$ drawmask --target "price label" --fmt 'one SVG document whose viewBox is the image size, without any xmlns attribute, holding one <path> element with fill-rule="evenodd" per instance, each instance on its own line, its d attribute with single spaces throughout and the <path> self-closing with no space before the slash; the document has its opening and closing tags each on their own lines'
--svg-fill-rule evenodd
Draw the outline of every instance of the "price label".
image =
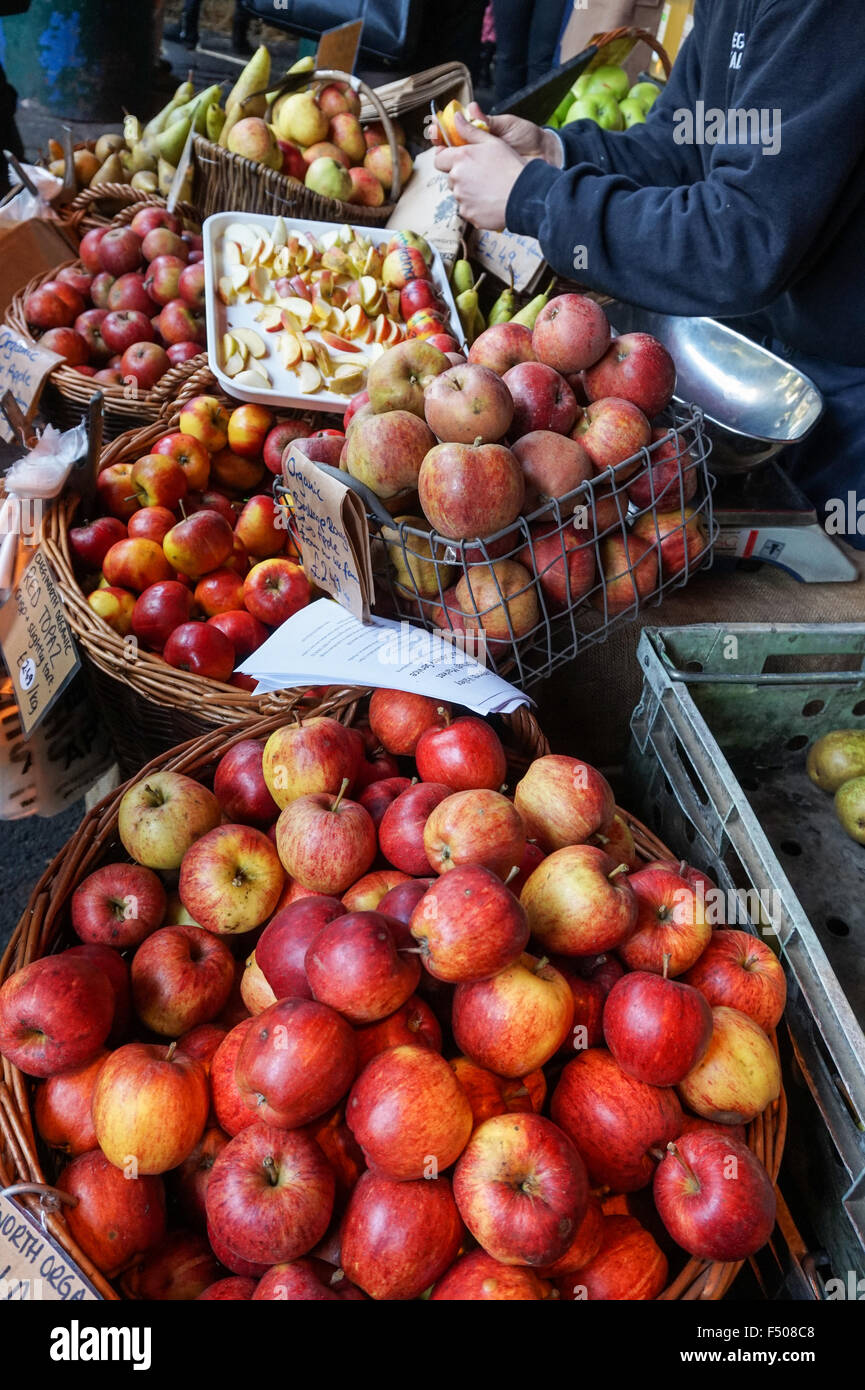
<svg viewBox="0 0 865 1390">
<path fill-rule="evenodd" d="M 283 476 L 296 522 L 303 555 L 304 568 L 311 582 L 332 597 L 363 623 L 369 619 L 369 602 L 372 589 L 372 569 L 368 530 L 363 506 L 356 494 L 336 479 L 320 470 L 314 462 L 305 456 L 298 440 L 288 453 L 283 466 Z"/>
<path fill-rule="evenodd" d="M 24 734 L 30 735 L 54 705 L 79 668 L 80 660 L 71 630 L 65 616 L 62 600 L 44 553 L 40 548 L 29 563 L 0 611 L 0 645 L 12 684 Z"/>
<path fill-rule="evenodd" d="M 16 1301 L 101 1301 L 101 1296 L 79 1268 L 33 1216 L 11 1197 L 0 1195 L 0 1303 Z"/>
<path fill-rule="evenodd" d="M 0 325 L 0 397 L 10 390 L 24 417 L 28 417 L 37 402 L 45 381 L 50 372 L 64 360 L 61 356 L 27 341 L 13 329 L 5 325 Z M 0 414 L 0 437 L 10 443 L 14 437 L 4 417 Z"/>
</svg>

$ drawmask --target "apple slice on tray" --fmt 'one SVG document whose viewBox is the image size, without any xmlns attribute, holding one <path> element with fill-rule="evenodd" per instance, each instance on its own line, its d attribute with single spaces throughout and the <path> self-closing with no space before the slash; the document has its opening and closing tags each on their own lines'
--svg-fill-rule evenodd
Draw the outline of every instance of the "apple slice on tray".
<svg viewBox="0 0 865 1390">
<path fill-rule="evenodd" d="M 318 367 L 313 362 L 301 362 L 296 371 L 298 382 L 298 387 L 301 393 L 306 395 L 315 393 L 321 389 L 323 384 L 321 373 Z"/>
<path fill-rule="evenodd" d="M 249 355 L 256 359 L 264 357 L 267 352 L 266 344 L 255 331 L 247 327 L 238 327 L 231 330 L 231 334 L 237 343 L 246 347 Z"/>
</svg>

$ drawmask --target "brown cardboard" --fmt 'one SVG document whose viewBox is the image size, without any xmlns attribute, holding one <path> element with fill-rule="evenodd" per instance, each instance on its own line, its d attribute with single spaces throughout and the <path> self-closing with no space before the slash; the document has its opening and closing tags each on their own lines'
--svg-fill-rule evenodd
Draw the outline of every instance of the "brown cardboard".
<svg viewBox="0 0 865 1390">
<path fill-rule="evenodd" d="M 662 0 L 592 0 L 591 4 L 574 4 L 561 39 L 560 62 L 565 63 L 588 47 L 597 37 L 622 26 L 633 26 L 643 28 L 655 35 L 660 20 Z M 606 58 L 594 64 L 600 66 L 602 62 L 619 62 L 618 58 Z M 650 60 L 646 54 L 646 64 Z"/>
<path fill-rule="evenodd" d="M 34 218 L 24 222 L 8 222 L 0 220 L 0 314 L 5 313 L 14 295 L 32 279 L 73 258 L 77 252 L 52 222 Z"/>
<path fill-rule="evenodd" d="M 39 548 L 12 591 L 10 597 L 0 610 L 0 644 L 13 687 L 24 733 L 29 736 L 55 703 L 81 664 L 77 649 L 63 609 L 63 603 L 44 553 Z"/>
<path fill-rule="evenodd" d="M 317 53 L 316 64 L 317 69 L 338 71 L 350 74 L 353 72 L 363 27 L 363 19 L 349 22 L 326 31 L 320 37 Z"/>
</svg>

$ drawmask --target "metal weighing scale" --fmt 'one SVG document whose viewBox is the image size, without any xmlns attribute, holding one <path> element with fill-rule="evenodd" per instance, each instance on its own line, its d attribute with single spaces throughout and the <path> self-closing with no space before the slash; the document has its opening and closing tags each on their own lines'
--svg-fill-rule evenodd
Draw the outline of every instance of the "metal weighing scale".
<svg viewBox="0 0 865 1390">
<path fill-rule="evenodd" d="M 677 370 L 676 400 L 693 402 L 703 410 L 712 446 L 710 469 L 718 480 L 712 506 L 721 530 L 715 545 L 716 562 L 750 560 L 773 564 L 807 583 L 847 582 L 859 579 L 858 570 L 837 543 L 823 530 L 814 508 L 774 458 L 783 448 L 803 440 L 817 422 L 823 410 L 822 396 L 812 381 L 790 364 L 718 320 L 662 315 L 616 301 L 603 307 L 617 332 L 648 332 L 663 342 L 675 359 Z"/>
</svg>

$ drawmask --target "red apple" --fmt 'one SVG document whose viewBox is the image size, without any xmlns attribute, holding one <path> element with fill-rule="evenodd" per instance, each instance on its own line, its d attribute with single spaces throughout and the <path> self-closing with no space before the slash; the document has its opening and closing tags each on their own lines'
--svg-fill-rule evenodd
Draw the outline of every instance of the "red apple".
<svg viewBox="0 0 865 1390">
<path fill-rule="evenodd" d="M 106 346 L 112 353 L 124 353 L 135 345 L 153 341 L 155 334 L 148 315 L 138 310 L 116 310 L 107 313 L 101 324 L 101 335 Z"/>
<path fill-rule="evenodd" d="M 457 1255 L 464 1232 L 448 1179 L 434 1175 L 420 1181 L 392 1181 L 380 1173 L 363 1173 L 349 1200 L 341 1235 L 341 1265 L 349 1279 L 376 1300 L 414 1300 L 446 1271 Z"/>
<path fill-rule="evenodd" d="M 45 351 L 57 353 L 68 366 L 79 367 L 88 363 L 90 351 L 87 339 L 80 333 L 70 327 L 51 328 L 41 336 L 40 345 Z"/>
<path fill-rule="evenodd" d="M 492 727 L 481 718 L 474 716 L 462 716 L 440 728 L 430 728 L 421 735 L 415 751 L 418 772 L 424 782 L 437 782 L 449 787 L 453 792 L 479 789 L 500 790 L 507 777 L 506 756 L 500 740 Z"/>
<path fill-rule="evenodd" d="M 469 348 L 468 363 L 486 366 L 503 377 L 509 369 L 525 362 L 533 362 L 537 360 L 532 341 L 532 330 L 520 324 L 508 322 L 490 326 L 476 338 Z"/>
<path fill-rule="evenodd" d="M 677 874 L 659 869 L 643 869 L 630 876 L 630 883 L 639 905 L 635 930 L 629 939 L 618 948 L 621 958 L 631 970 L 645 970 L 661 975 L 665 968 L 665 957 L 669 956 L 666 973 L 672 978 L 681 975 L 695 963 L 711 939 L 712 927 L 706 920 L 704 904 L 691 886 Z"/>
<path fill-rule="evenodd" d="M 103 269 L 99 252 L 100 243 L 109 229 L 107 226 L 90 229 L 83 237 L 80 244 L 78 253 L 81 260 L 87 270 L 96 275 Z"/>
<path fill-rule="evenodd" d="M 247 501 L 236 522 L 236 535 L 254 561 L 269 558 L 282 552 L 285 547 L 287 533 L 284 525 L 282 513 L 269 495 L 258 494 Z"/>
<path fill-rule="evenodd" d="M 501 1263 L 528 1266 L 549 1264 L 565 1253 L 585 1214 L 588 1198 L 588 1181 L 584 1161 L 567 1135 L 549 1120 L 533 1114 L 509 1115 L 488 1118 L 474 1133 L 455 1167 L 453 1192 L 462 1218 L 482 1248 Z"/>
<path fill-rule="evenodd" d="M 256 962 L 279 1000 L 288 996 L 299 998 L 312 998 L 312 992 L 306 974 L 304 962 L 307 950 L 321 928 L 334 919 L 345 915 L 345 906 L 337 899 L 324 896 L 314 896 L 296 901 L 278 912 L 267 925 L 256 946 Z"/>
<path fill-rule="evenodd" d="M 450 1067 L 439 1054 L 425 1047 L 401 1044 L 372 1058 L 353 1086 L 347 1104 L 346 1119 L 371 1168 L 383 1176 L 400 1182 L 415 1178 L 437 1176 L 455 1161 L 466 1144 L 472 1128 L 471 1108 Z"/>
<path fill-rule="evenodd" d="M 208 624 L 196 622 L 185 622 L 173 630 L 164 645 L 163 656 L 169 665 L 209 679 L 224 682 L 228 681 L 234 669 L 236 659 L 233 646 L 225 635 Z"/>
<path fill-rule="evenodd" d="M 633 527 L 633 534 L 659 551 L 662 579 L 667 580 L 679 574 L 689 574 L 699 567 L 708 554 L 709 542 L 705 519 L 702 512 L 688 507 L 660 514 L 646 513 L 637 518 Z"/>
<path fill-rule="evenodd" d="M 770 947 L 749 932 L 736 930 L 717 930 L 712 932 L 707 946 L 697 961 L 682 977 L 683 982 L 700 991 L 710 1005 L 725 1005 L 748 1015 L 768 1033 L 775 1028 L 783 1015 L 786 1002 L 786 979 L 782 965 Z"/>
<path fill-rule="evenodd" d="M 354 740 L 347 729 L 335 719 L 323 715 L 276 729 L 267 740 L 263 757 L 263 774 L 272 796 L 280 808 L 305 795 L 323 792 L 337 793 L 344 778 L 353 779 L 358 766 L 358 751 Z"/>
<path fill-rule="evenodd" d="M 411 782 L 407 777 L 395 776 L 376 780 L 368 784 L 356 799 L 368 812 L 378 832 L 386 811 L 401 793 L 409 789 Z"/>
<path fill-rule="evenodd" d="M 370 868 L 377 850 L 375 828 L 367 812 L 357 803 L 343 799 L 347 780 L 335 798 L 327 793 L 299 797 L 281 812 L 276 828 L 276 840 L 280 859 L 287 872 L 308 888 L 327 894 L 340 894 Z"/>
<path fill-rule="evenodd" d="M 344 1272 L 318 1259 L 300 1259 L 272 1266 L 259 1282 L 253 1295 L 253 1301 L 364 1301 L 364 1295 L 346 1279 Z"/>
<path fill-rule="evenodd" d="M 132 538 L 144 538 L 160 544 L 167 533 L 175 524 L 176 518 L 173 512 L 164 506 L 149 506 L 141 508 L 130 517 L 128 535 Z"/>
<path fill-rule="evenodd" d="M 548 365 L 564 375 L 581 371 L 592 366 L 604 354 L 610 343 L 610 326 L 602 307 L 595 301 L 580 294 L 562 294 L 548 301 L 536 319 L 532 336 L 532 345 L 539 361 Z"/>
<path fill-rule="evenodd" d="M 656 416 L 669 404 L 675 388 L 676 378 L 675 364 L 667 349 L 655 338 L 646 333 L 634 332 L 615 338 L 602 357 L 589 367 L 584 376 L 585 388 L 590 400 L 596 401 L 603 397 L 616 396 L 633 402 L 650 418 Z"/>
<path fill-rule="evenodd" d="M 45 1077 L 76 1068 L 92 1059 L 103 1047 L 112 1025 L 115 1006 L 114 992 L 106 974 L 91 961 L 64 955 L 41 957 L 11 974 L 0 988 L 0 1051 L 9 1063 L 27 1075 Z"/>
<path fill-rule="evenodd" d="M 114 280 L 108 292 L 106 308 L 110 311 L 135 311 L 143 313 L 149 320 L 154 310 L 154 301 L 145 289 L 145 275 L 139 272 L 130 272 Z"/>
<path fill-rule="evenodd" d="M 237 1276 L 231 1276 L 218 1280 L 197 1296 L 196 1301 L 238 1301 L 251 1300 L 257 1286 L 257 1282 L 254 1278 Z"/>
<path fill-rule="evenodd" d="M 466 444 L 493 443 L 503 438 L 510 427 L 514 411 L 513 401 L 505 382 L 490 368 L 474 364 L 450 368 L 433 379 L 424 392 L 425 419 L 440 442 L 456 442 Z"/>
<path fill-rule="evenodd" d="M 24 304 L 24 314 L 28 325 L 34 328 L 51 330 L 70 327 L 79 313 L 84 312 L 83 300 L 79 309 L 64 297 L 43 286 L 27 295 Z"/>
<path fill-rule="evenodd" d="M 154 342 L 138 342 L 124 350 L 120 366 L 124 378 L 129 377 L 134 378 L 139 389 L 150 390 L 171 366 L 165 350 Z"/>
<path fill-rule="evenodd" d="M 591 603 L 609 619 L 630 609 L 635 611 L 645 599 L 657 591 L 658 579 L 658 553 L 645 540 L 631 532 L 626 535 L 611 535 L 600 542 L 600 553 L 604 585 L 592 595 Z"/>
<path fill-rule="evenodd" d="M 140 538 L 117 541 L 107 553 L 103 562 L 103 574 L 109 585 L 121 587 L 141 593 L 152 584 L 173 578 L 173 572 L 165 557 L 162 548 L 155 542 Z"/>
<path fill-rule="evenodd" d="M 371 871 L 358 880 L 342 896 L 342 902 L 348 912 L 358 912 L 377 911 L 379 903 L 389 890 L 401 883 L 415 881 L 406 874 L 398 870 L 389 868 Z"/>
<path fill-rule="evenodd" d="M 666 1286 L 668 1274 L 668 1261 L 653 1236 L 631 1215 L 610 1215 L 603 1218 L 600 1248 L 585 1265 L 556 1281 L 561 1297 L 567 1300 L 584 1299 L 594 1301 L 644 1301 L 656 1299 Z"/>
<path fill-rule="evenodd" d="M 574 1010 L 570 989 L 564 975 L 542 960 L 526 954 L 490 979 L 458 985 L 453 998 L 452 1026 L 456 1044 L 470 1059 L 502 1076 L 520 1077 L 544 1065 L 556 1052 L 570 1033 Z"/>
<path fill-rule="evenodd" d="M 274 418 L 271 412 L 261 405 L 247 404 L 237 407 L 230 415 L 228 429 L 228 445 L 231 450 L 242 457 L 257 458 L 261 456 L 267 439 L 274 426 Z"/>
<path fill-rule="evenodd" d="M 324 1235 L 330 1220 L 334 1198 L 334 1175 L 316 1142 L 298 1130 L 288 1131 L 256 1122 L 234 1137 L 219 1155 L 212 1170 L 206 1198 L 208 1225 L 235 1255 L 246 1261 L 271 1265 L 308 1253 Z"/>
<path fill-rule="evenodd" d="M 166 535 L 163 542 L 164 553 L 173 569 L 181 573 L 195 578 L 221 567 L 231 554 L 233 545 L 233 534 L 230 524 L 218 512 L 202 509 L 178 523 Z"/>
<path fill-rule="evenodd" d="M 138 1255 L 158 1245 L 165 1233 L 166 1219 L 164 1187 L 160 1176 L 142 1176 L 130 1181 L 123 1169 L 115 1167 L 97 1148 L 77 1157 L 63 1169 L 56 1181 L 57 1188 L 76 1199 L 75 1204 L 64 1205 L 64 1216 L 72 1238 L 103 1273 L 111 1277 Z"/>
<path fill-rule="evenodd" d="M 276 557 L 261 561 L 250 570 L 244 581 L 244 603 L 253 616 L 272 627 L 278 626 L 306 605 L 310 598 L 310 585 L 305 573 L 300 566 L 285 558 Z"/>
<path fill-rule="evenodd" d="M 110 292 L 116 277 L 101 271 L 94 276 L 90 290 L 90 297 L 95 308 L 107 310 Z"/>
<path fill-rule="evenodd" d="M 512 452 L 521 464 L 525 481 L 525 509 L 528 513 L 553 498 L 563 498 L 594 475 L 593 463 L 581 443 L 569 436 L 546 429 L 538 429 L 525 434 L 514 443 Z"/>
<path fill-rule="evenodd" d="M 186 851 L 180 868 L 179 889 L 181 900 L 195 921 L 210 932 L 229 934 L 246 932 L 266 921 L 276 908 L 284 884 L 284 875 L 274 845 L 262 831 L 246 824 L 223 824 L 203 835 Z"/>
<path fill-rule="evenodd" d="M 75 320 L 74 329 L 86 342 L 88 349 L 90 363 L 98 365 L 106 363 L 111 355 L 111 351 L 105 343 L 101 331 L 101 325 L 107 315 L 107 309 L 93 308 L 81 313 Z"/>
<path fill-rule="evenodd" d="M 131 1269 L 125 1270 L 121 1282 L 123 1292 L 128 1298 L 149 1301 L 193 1301 L 210 1286 L 221 1271 L 221 1266 L 203 1234 L 181 1229 L 171 1230 L 159 1245 L 142 1256 Z"/>
<path fill-rule="evenodd" d="M 380 900 L 379 910 L 407 927 L 410 921 L 414 909 L 434 880 L 430 878 L 413 878 L 394 887 Z M 407 933 L 403 938 L 408 945 Z"/>
<path fill-rule="evenodd" d="M 379 843 L 383 854 L 394 867 L 408 874 L 423 874 L 429 871 L 430 863 L 424 841 L 424 828 L 433 809 L 451 795 L 450 788 L 440 783 L 427 781 L 410 787 L 399 795 L 386 810 L 379 827 Z"/>
<path fill-rule="evenodd" d="M 580 414 L 572 389 L 558 372 L 538 361 L 519 362 L 506 371 L 502 379 L 508 388 L 514 403 L 514 411 L 511 433 L 512 438 L 517 439 L 532 431 L 545 430 L 568 434 Z"/>
<path fill-rule="evenodd" d="M 606 1044 L 619 1066 L 635 1079 L 657 1086 L 673 1086 L 682 1080 L 702 1058 L 709 1045 L 713 1026 L 711 1009 L 702 995 L 688 985 L 644 971 L 636 971 L 623 976 L 613 987 L 606 999 L 603 1022 Z"/>
<path fill-rule="evenodd" d="M 315 998 L 339 1012 L 353 1024 L 371 1023 L 388 1016 L 401 1006 L 414 991 L 420 978 L 421 969 L 418 957 L 400 954 L 387 920 L 378 912 L 350 912 L 324 925 L 310 944 L 305 957 L 306 976 Z"/>
<path fill-rule="evenodd" d="M 640 453 L 651 440 L 651 426 L 645 415 L 632 402 L 611 395 L 589 405 L 574 429 L 573 437 L 580 443 L 590 458 L 597 472 L 611 468 L 616 469 L 616 481 L 620 483 L 634 476 L 645 464 L 645 456 Z M 626 467 L 621 467 L 628 460 L 634 460 Z"/>
<path fill-rule="evenodd" d="M 181 924 L 162 928 L 151 935 L 136 952 L 131 969 L 134 1008 L 139 1018 L 150 1031 L 167 1037 L 176 1037 L 217 1016 L 226 1004 L 234 981 L 233 960 L 227 946 L 214 935 L 195 926 Z"/>
<path fill-rule="evenodd" d="M 528 571 L 536 574 L 543 592 L 554 607 L 573 606 L 591 591 L 595 582 L 595 547 L 593 541 L 585 538 L 572 527 L 563 527 L 554 520 L 530 528 L 530 542 L 519 551 L 518 558 Z"/>
<path fill-rule="evenodd" d="M 239 821 L 264 829 L 275 821 L 279 813 L 279 809 L 267 789 L 262 770 L 264 743 L 253 739 L 245 739 L 235 744 L 220 760 L 214 776 L 214 793 L 225 816 L 231 821 Z"/>
<path fill-rule="evenodd" d="M 600 1201 L 595 1194 L 590 1193 L 588 1199 L 584 1216 L 573 1235 L 566 1251 L 556 1260 L 547 1265 L 537 1267 L 536 1273 L 546 1279 L 559 1279 L 585 1266 L 599 1251 L 603 1242 L 605 1219 Z"/>
<path fill-rule="evenodd" d="M 175 1167 L 189 1155 L 202 1137 L 209 1108 L 209 1089 L 204 1069 L 198 1060 L 176 1053 L 174 1043 L 169 1047 L 131 1042 L 113 1052 L 102 1067 L 94 1089 L 92 1114 L 99 1145 L 106 1157 L 123 1170 L 134 1158 L 137 1174 L 158 1174 Z"/>
<path fill-rule="evenodd" d="M 113 863 L 99 868 L 85 878 L 73 893 L 70 905 L 70 914 L 73 927 L 81 941 L 110 946 L 120 950 L 140 944 L 160 926 L 166 910 L 166 895 L 161 881 L 151 870 L 135 864 Z"/>
<path fill-rule="evenodd" d="M 99 1051 L 91 1060 L 77 1067 L 46 1079 L 36 1089 L 34 1099 L 34 1119 L 37 1131 L 45 1143 L 75 1157 L 98 1147 L 91 1114 L 91 1102 L 96 1079 L 103 1063 L 109 1054 L 107 1050 Z"/>
<path fill-rule="evenodd" d="M 646 1186 L 652 1179 L 654 1168 L 652 1152 L 679 1136 L 683 1116 L 675 1091 L 648 1085 L 629 1076 L 604 1048 L 592 1048 L 581 1053 L 565 1066 L 551 1100 L 551 1117 L 568 1134 L 584 1158 L 593 1185 L 606 1185 L 616 1192 L 632 1192 Z"/>
<path fill-rule="evenodd" d="M 511 450 L 500 444 L 443 443 L 429 449 L 423 458 L 417 478 L 417 485 L 423 513 L 437 533 L 456 540 L 489 536 L 512 525 L 524 504 L 525 487 L 521 467 Z M 354 440 L 360 426 L 355 426 L 351 433 Z"/>
<path fill-rule="evenodd" d="M 83 526 L 70 528 L 68 535 L 70 549 L 75 560 L 86 570 L 97 571 L 101 569 L 106 554 L 116 542 L 127 537 L 127 529 L 121 520 L 112 516 L 102 516 Z"/>
<path fill-rule="evenodd" d="M 283 420 L 272 426 L 265 439 L 262 451 L 264 461 L 268 469 L 277 476 L 282 474 L 282 456 L 288 445 L 296 439 L 308 438 L 312 426 L 301 420 Z"/>
<path fill-rule="evenodd" d="M 411 919 L 411 934 L 420 943 L 424 965 L 436 978 L 451 982 L 484 980 L 506 968 L 521 956 L 528 942 L 529 930 L 525 912 L 493 872 L 476 863 L 453 869 L 429 889 L 419 903 Z"/>
<path fill-rule="evenodd" d="M 356 1029 L 359 1075 L 372 1058 L 393 1047 L 405 1045 L 418 1045 L 440 1053 L 442 1042 L 441 1028 L 433 1012 L 423 1000 L 411 995 L 396 1011 L 386 1018 Z"/>
<path fill-rule="evenodd" d="M 240 1048 L 249 1029 L 255 1026 L 258 1020 L 250 1017 L 243 1019 L 234 1025 L 217 1048 L 211 1061 L 209 1078 L 213 1101 L 213 1110 L 220 1127 L 227 1134 L 233 1136 L 256 1119 L 255 1110 L 246 1103 L 245 1096 L 241 1093 L 236 1076 L 236 1061 Z"/>
<path fill-rule="evenodd" d="M 638 473 L 628 485 L 628 495 L 631 502 L 640 510 L 654 507 L 658 512 L 677 511 L 693 499 L 697 489 L 698 471 L 692 456 L 684 447 L 681 437 L 671 429 L 656 428 L 652 430 L 650 450 L 650 465 Z"/>
<path fill-rule="evenodd" d="M 779 1096 L 781 1083 L 780 1066 L 773 1046 L 763 1029 L 751 1018 L 735 1009 L 719 1005 L 712 1009 L 713 1031 L 709 1047 L 701 1059 L 679 1084 L 678 1089 L 682 1100 L 690 1109 L 703 1118 L 725 1124 L 749 1123 Z"/>
<path fill-rule="evenodd" d="M 350 1026 L 338 1013 L 320 1002 L 295 997 L 283 999 L 256 1016 L 253 1027 L 243 1037 L 236 1060 L 235 1071 L 240 1094 L 257 1119 L 278 1127 L 293 1129 L 310 1122 L 330 1110 L 346 1092 L 356 1072 L 356 1044 Z"/>
<path fill-rule="evenodd" d="M 653 1192 L 658 1212 L 671 1237 L 692 1256 L 721 1263 L 739 1261 L 756 1253 L 770 1238 L 775 1225 L 776 1199 L 771 1179 L 762 1164 L 745 1144 L 706 1129 L 680 1137 L 656 1170 Z"/>
<path fill-rule="evenodd" d="M 444 873 L 462 865 L 483 865 L 501 879 L 506 879 L 519 864 L 525 848 L 526 839 L 525 828 L 520 815 L 509 800 L 498 792 L 487 789 L 475 789 L 455 793 L 436 805 L 429 814 L 423 833 L 423 842 L 429 864 L 437 873 Z"/>
<path fill-rule="evenodd" d="M 192 596 L 185 585 L 176 580 L 166 580 L 147 586 L 136 601 L 132 616 L 132 629 L 139 641 L 146 647 L 155 651 L 161 651 L 175 630 L 188 622 L 192 606 Z"/>
<path fill-rule="evenodd" d="M 142 238 L 130 227 L 111 227 L 99 241 L 99 258 L 100 268 L 115 276 L 120 276 L 138 268 L 142 260 Z"/>
<path fill-rule="evenodd" d="M 413 756 L 420 736 L 428 729 L 442 727 L 450 711 L 447 705 L 430 697 L 414 693 L 381 688 L 374 691 L 370 700 L 369 711 L 369 723 L 378 741 L 390 754 Z"/>
<path fill-rule="evenodd" d="M 553 1290 L 530 1269 L 517 1266 L 507 1266 L 487 1255 L 485 1251 L 478 1249 L 461 1256 L 437 1282 L 430 1296 L 430 1301 L 539 1301 L 551 1297 Z"/>
<path fill-rule="evenodd" d="M 615 813 L 615 800 L 608 782 L 596 769 L 581 760 L 563 755 L 550 754 L 534 760 L 515 789 L 514 804 L 525 822 L 528 836 L 549 851 L 583 843 L 591 836 L 609 825 Z"/>
<path fill-rule="evenodd" d="M 520 899 L 526 914 L 531 934 L 547 952 L 569 956 L 585 956 L 619 947 L 631 937 L 637 922 L 638 904 L 622 865 L 600 849 L 587 845 L 572 845 L 556 851 L 545 858 L 526 883 Z"/>
</svg>

